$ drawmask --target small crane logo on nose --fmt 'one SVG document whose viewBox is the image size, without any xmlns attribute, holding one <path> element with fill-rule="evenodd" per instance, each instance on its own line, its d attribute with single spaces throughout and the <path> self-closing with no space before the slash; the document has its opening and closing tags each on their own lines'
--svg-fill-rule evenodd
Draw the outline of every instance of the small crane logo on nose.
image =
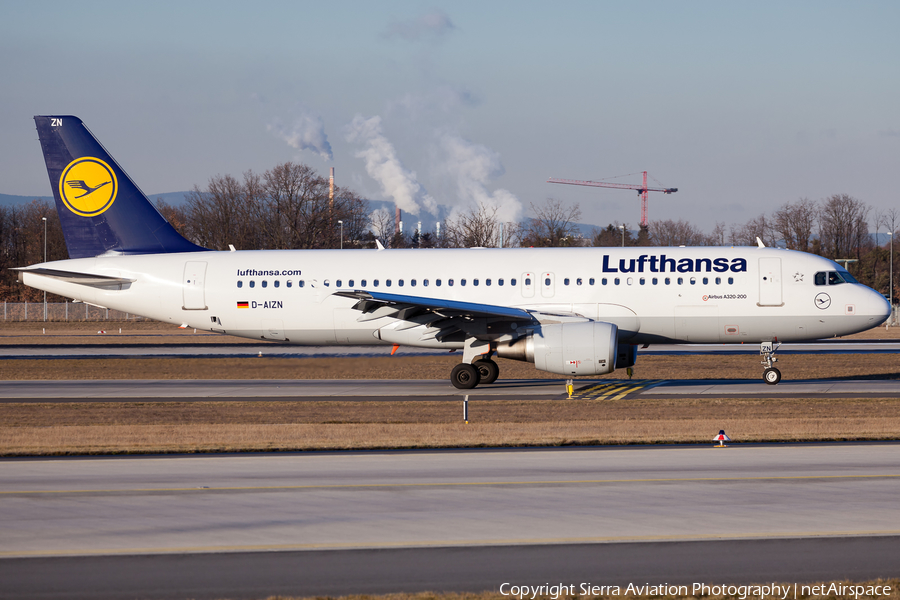
<svg viewBox="0 0 900 600">
<path fill-rule="evenodd" d="M 831 302 L 831 298 L 828 294 L 823 292 L 818 294 L 815 298 L 815 302 L 816 306 L 820 309 L 826 309 L 830 306 Z"/>
</svg>

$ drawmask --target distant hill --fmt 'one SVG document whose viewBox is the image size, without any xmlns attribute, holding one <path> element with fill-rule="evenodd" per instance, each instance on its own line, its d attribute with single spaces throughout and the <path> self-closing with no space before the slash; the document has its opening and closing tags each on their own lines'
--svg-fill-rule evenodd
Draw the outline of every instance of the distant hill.
<svg viewBox="0 0 900 600">
<path fill-rule="evenodd" d="M 451 213 L 451 206 L 439 205 L 439 215 L 436 217 L 424 211 L 418 217 L 404 212 L 402 216 L 404 231 L 409 232 L 410 228 L 415 229 L 418 222 L 421 221 L 423 232 L 433 231 L 438 220 L 444 221 Z M 4 194 L 0 194 L 0 206 L 12 206 L 26 204 L 35 199 L 50 201 L 52 204 L 54 200 L 52 196 L 24 196 Z M 179 207 L 185 204 L 187 191 L 155 194 L 148 194 L 149 199 L 154 203 L 160 199 L 172 206 Z M 390 201 L 368 200 L 369 208 L 372 211 L 382 208 L 392 212 L 394 208 L 394 203 Z M 591 237 L 595 229 L 602 229 L 602 227 L 590 224 L 575 224 L 581 234 L 585 237 Z"/>
<path fill-rule="evenodd" d="M 30 203 L 33 199 L 43 200 L 53 202 L 54 198 L 51 196 L 27 196 L 4 194 L 0 194 L 0 206 L 12 206 Z M 169 192 L 171 193 L 153 194 L 149 195 L 150 200 L 155 203 L 157 199 L 162 199 L 167 203 L 174 206 L 181 206 L 185 201 L 185 197 L 188 192 Z"/>
</svg>

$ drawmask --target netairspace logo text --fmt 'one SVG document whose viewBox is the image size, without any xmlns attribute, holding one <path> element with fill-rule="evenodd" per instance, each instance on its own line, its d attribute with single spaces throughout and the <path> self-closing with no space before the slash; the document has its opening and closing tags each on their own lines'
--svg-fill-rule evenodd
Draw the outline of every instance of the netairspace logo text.
<svg viewBox="0 0 900 600">
<path fill-rule="evenodd" d="M 671 585 L 629 584 L 625 586 L 611 585 L 596 585 L 591 583 L 571 584 L 518 585 L 506 582 L 501 585 L 499 590 L 502 595 L 522 599 L 534 600 L 539 597 L 555 600 L 565 596 L 613 596 L 636 595 L 665 596 L 726 596 L 741 600 L 771 598 L 779 598 L 786 600 L 813 595 L 826 595 L 849 598 L 889 596 L 893 591 L 890 585 L 863 585 L 836 583 L 812 585 L 781 585 L 776 583 L 761 585 L 713 585 L 702 583 L 695 583 L 691 585 Z"/>
</svg>

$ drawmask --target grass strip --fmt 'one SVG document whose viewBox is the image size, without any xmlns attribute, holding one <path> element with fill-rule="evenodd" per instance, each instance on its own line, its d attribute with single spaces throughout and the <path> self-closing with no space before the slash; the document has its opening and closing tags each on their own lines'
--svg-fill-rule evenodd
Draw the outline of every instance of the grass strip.
<svg viewBox="0 0 900 600">
<path fill-rule="evenodd" d="M 765 399 L 679 398 L 671 399 L 601 401 L 579 400 L 469 401 L 469 425 L 462 422 L 461 402 L 382 401 L 360 402 L 224 402 L 18 403 L 0 404 L 0 456 L 89 454 L 119 454 L 493 447 L 698 443 L 708 443 L 721 428 L 737 443 L 857 440 L 892 440 L 900 438 L 900 398 Z"/>
</svg>

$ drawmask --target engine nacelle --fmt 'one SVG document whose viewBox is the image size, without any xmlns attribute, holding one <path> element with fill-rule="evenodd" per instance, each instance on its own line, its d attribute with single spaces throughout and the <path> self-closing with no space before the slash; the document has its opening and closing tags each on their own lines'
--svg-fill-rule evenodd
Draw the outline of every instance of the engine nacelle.
<svg viewBox="0 0 900 600">
<path fill-rule="evenodd" d="M 602 322 L 584 322 L 543 325 L 531 335 L 511 343 L 502 343 L 497 345 L 496 352 L 499 357 L 533 362 L 538 369 L 564 375 L 596 375 L 610 373 L 616 368 L 617 342 L 617 328 L 614 324 Z"/>
</svg>

